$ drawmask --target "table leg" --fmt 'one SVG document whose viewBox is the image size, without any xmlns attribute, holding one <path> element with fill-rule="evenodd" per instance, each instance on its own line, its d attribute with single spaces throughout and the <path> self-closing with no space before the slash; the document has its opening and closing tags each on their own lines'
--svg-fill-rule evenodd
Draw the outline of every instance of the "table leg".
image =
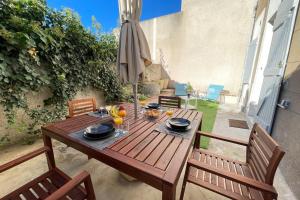
<svg viewBox="0 0 300 200">
<path fill-rule="evenodd" d="M 162 196 L 162 200 L 175 200 L 176 194 L 176 185 L 172 185 L 164 183 L 166 184 L 163 185 Z"/>
<path fill-rule="evenodd" d="M 194 148 L 195 148 L 199 149 L 200 147 L 200 145 L 201 141 L 200 143 L 201 137 L 200 139 L 200 134 L 196 134 L 195 140 L 194 143 Z M 198 131 L 201 131 L 202 127 L 202 119 L 198 128 Z"/>
<path fill-rule="evenodd" d="M 198 130 L 201 131 L 202 127 L 202 118 L 201 121 L 199 125 Z"/>
<path fill-rule="evenodd" d="M 43 137 L 44 145 L 48 147 L 49 147 L 50 151 L 47 152 L 46 155 L 49 169 L 51 170 L 51 169 L 55 168 L 55 162 L 53 150 L 51 138 L 48 136 L 44 134 L 43 133 Z"/>
<path fill-rule="evenodd" d="M 188 165 L 187 164 L 186 169 L 183 181 L 182 188 L 180 196 L 180 200 L 183 200 L 184 195 L 187 182 L 187 180 L 189 172 L 190 166 Z"/>
</svg>

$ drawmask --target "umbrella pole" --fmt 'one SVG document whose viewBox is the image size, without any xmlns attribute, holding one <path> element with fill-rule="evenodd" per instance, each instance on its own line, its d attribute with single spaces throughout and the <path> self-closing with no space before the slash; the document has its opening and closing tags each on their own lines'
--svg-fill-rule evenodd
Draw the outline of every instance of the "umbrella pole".
<svg viewBox="0 0 300 200">
<path fill-rule="evenodd" d="M 138 118 L 137 111 L 138 113 L 137 109 L 138 105 L 137 90 L 137 84 L 133 84 L 133 86 L 132 84 L 133 88 L 134 102 L 134 114 L 136 120 Z"/>
</svg>

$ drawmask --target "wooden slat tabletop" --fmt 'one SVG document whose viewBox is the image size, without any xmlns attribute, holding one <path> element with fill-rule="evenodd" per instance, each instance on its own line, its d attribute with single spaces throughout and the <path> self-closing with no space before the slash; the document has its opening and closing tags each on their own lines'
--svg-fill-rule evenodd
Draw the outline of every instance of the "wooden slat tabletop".
<svg viewBox="0 0 300 200">
<path fill-rule="evenodd" d="M 103 150 L 94 148 L 69 136 L 69 134 L 83 129 L 90 125 L 111 119 L 107 118 L 103 119 L 85 115 L 80 116 L 53 123 L 43 127 L 42 130 L 45 136 L 56 139 L 94 158 L 147 183 L 158 189 L 162 190 L 163 184 L 167 183 L 172 185 L 177 183 L 179 177 L 188 155 L 194 139 L 195 133 L 189 138 L 183 138 L 157 131 L 158 125 L 166 121 L 168 117 L 164 112 L 156 121 L 151 121 L 144 118 L 140 115 L 138 119 L 134 119 L 133 114 L 133 104 L 124 104 L 128 114 L 126 118 L 128 120 L 130 129 L 128 134 Z M 202 118 L 202 113 L 197 111 L 178 109 L 174 109 L 174 113 L 173 117 L 182 117 L 194 122 L 200 129 Z"/>
</svg>

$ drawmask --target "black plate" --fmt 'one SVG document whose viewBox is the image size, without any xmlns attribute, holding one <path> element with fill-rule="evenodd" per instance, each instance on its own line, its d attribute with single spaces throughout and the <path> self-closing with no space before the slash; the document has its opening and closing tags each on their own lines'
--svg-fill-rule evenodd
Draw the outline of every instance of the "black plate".
<svg viewBox="0 0 300 200">
<path fill-rule="evenodd" d="M 145 107 L 148 108 L 152 109 L 156 109 L 160 108 L 160 104 L 156 103 L 150 103 Z"/>
<path fill-rule="evenodd" d="M 109 123 L 105 124 L 100 124 L 87 127 L 84 133 L 84 135 L 86 138 L 90 138 L 101 139 L 105 138 L 109 136 L 113 133 L 115 129 L 114 130 L 113 124 Z"/>
<path fill-rule="evenodd" d="M 191 125 L 188 126 L 184 128 L 181 128 L 177 129 L 171 126 L 167 120 L 166 125 L 166 127 L 171 130 L 178 132 L 185 132 L 191 129 L 192 128 Z"/>
<path fill-rule="evenodd" d="M 86 132 L 83 133 L 83 137 L 89 140 L 100 140 L 108 138 L 113 135 L 114 131 L 110 132 L 109 134 L 101 136 L 102 137 L 96 137 L 98 138 L 93 137 L 89 137 L 86 133 Z"/>
<path fill-rule="evenodd" d="M 189 125 L 190 127 L 191 122 L 187 119 L 181 118 L 172 118 L 168 120 L 168 122 L 172 128 L 177 129 L 186 129 Z"/>
</svg>

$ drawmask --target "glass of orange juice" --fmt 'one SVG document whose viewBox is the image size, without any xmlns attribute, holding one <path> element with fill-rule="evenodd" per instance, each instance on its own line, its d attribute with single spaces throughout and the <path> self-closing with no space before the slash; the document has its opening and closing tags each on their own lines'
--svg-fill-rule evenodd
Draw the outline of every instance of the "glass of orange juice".
<svg viewBox="0 0 300 200">
<path fill-rule="evenodd" d="M 126 110 L 121 110 L 118 112 L 118 116 L 122 118 L 125 118 L 127 115 Z"/>
<path fill-rule="evenodd" d="M 121 117 L 117 117 L 113 119 L 114 123 L 118 126 L 117 127 L 116 133 L 122 133 L 122 129 L 121 131 L 120 126 L 121 125 L 123 124 L 123 119 Z"/>
<path fill-rule="evenodd" d="M 170 118 L 173 116 L 174 112 L 174 111 L 170 109 L 166 111 L 166 115 Z"/>
</svg>

